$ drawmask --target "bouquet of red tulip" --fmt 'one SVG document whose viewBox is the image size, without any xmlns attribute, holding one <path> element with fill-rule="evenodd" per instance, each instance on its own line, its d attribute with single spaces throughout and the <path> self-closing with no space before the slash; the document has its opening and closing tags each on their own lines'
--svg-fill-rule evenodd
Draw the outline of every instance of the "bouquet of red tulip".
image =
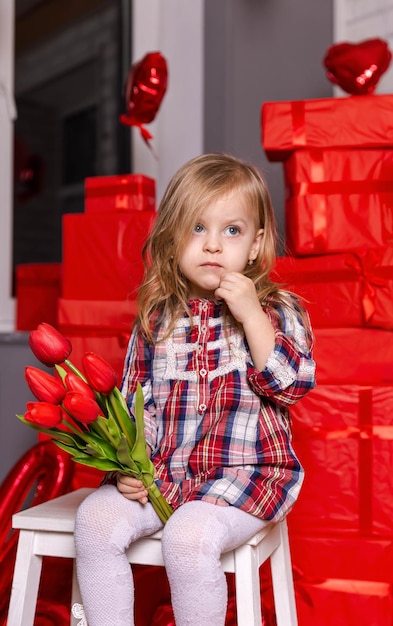
<svg viewBox="0 0 393 626">
<path fill-rule="evenodd" d="M 101 357 L 93 353 L 86 353 L 82 359 L 83 374 L 68 359 L 72 349 L 70 341 L 50 324 L 42 323 L 29 335 L 29 345 L 37 359 L 48 367 L 55 367 L 55 376 L 31 366 L 25 367 L 25 378 L 30 389 L 39 402 L 27 402 L 27 410 L 24 415 L 17 415 L 18 419 L 38 431 L 49 435 L 58 446 L 70 454 L 75 462 L 106 471 L 116 471 L 136 477 L 142 481 L 148 492 L 149 499 L 164 524 L 173 511 L 169 504 L 162 495 L 154 481 L 154 465 L 147 454 L 144 433 L 144 401 L 142 389 L 139 383 L 135 394 L 134 421 L 130 416 L 126 402 L 117 385 L 117 376 L 112 367 Z"/>
</svg>

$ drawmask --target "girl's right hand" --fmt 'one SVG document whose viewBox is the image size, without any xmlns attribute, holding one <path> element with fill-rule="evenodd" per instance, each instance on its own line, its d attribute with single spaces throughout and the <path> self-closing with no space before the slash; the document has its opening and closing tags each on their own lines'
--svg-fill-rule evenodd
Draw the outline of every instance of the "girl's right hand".
<svg viewBox="0 0 393 626">
<path fill-rule="evenodd" d="M 119 473 L 117 476 L 117 487 L 120 493 L 126 498 L 130 500 L 138 500 L 142 504 L 146 504 L 148 500 L 148 493 L 142 482 L 140 480 L 130 476 L 124 475 Z"/>
</svg>

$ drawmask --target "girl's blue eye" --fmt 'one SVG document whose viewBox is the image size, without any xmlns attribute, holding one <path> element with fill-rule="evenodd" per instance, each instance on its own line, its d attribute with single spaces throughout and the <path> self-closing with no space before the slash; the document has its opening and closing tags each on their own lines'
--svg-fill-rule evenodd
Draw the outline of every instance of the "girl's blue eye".
<svg viewBox="0 0 393 626">
<path fill-rule="evenodd" d="M 194 232 L 196 233 L 200 233 L 203 232 L 203 226 L 200 224 L 196 224 L 194 228 Z"/>
<path fill-rule="evenodd" d="M 240 230 L 239 227 L 235 226 L 229 226 L 227 229 L 227 231 L 231 236 L 239 234 Z"/>
</svg>

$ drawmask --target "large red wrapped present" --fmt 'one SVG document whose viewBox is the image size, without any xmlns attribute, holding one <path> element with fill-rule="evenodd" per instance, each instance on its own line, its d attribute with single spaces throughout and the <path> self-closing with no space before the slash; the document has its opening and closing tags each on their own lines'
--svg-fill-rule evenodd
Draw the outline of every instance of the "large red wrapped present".
<svg viewBox="0 0 393 626">
<path fill-rule="evenodd" d="M 126 349 L 131 332 L 132 326 L 137 314 L 137 303 L 131 300 L 117 301 L 88 301 L 60 299 L 58 305 L 58 329 L 71 339 L 72 347 L 71 360 L 77 367 L 81 367 L 82 356 L 87 352 L 95 352 L 107 360 L 117 372 L 119 383 L 121 379 Z"/>
<path fill-rule="evenodd" d="M 336 254 L 310 257 L 278 257 L 272 277 L 292 291 L 303 297 L 314 328 L 319 327 L 376 327 L 393 329 L 393 246 L 357 253 Z"/>
<path fill-rule="evenodd" d="M 82 370 L 82 357 L 87 352 L 93 352 L 105 358 L 112 366 L 116 372 L 119 384 L 122 379 L 124 360 L 133 322 L 137 314 L 137 305 L 135 301 L 91 301 L 69 300 L 59 298 L 58 303 L 58 309 L 57 313 L 59 330 L 71 339 L 72 347 L 71 360 L 76 367 Z M 72 489 L 78 489 L 84 487 L 98 487 L 105 475 L 102 471 L 76 463 L 72 479 Z M 38 434 L 40 440 L 47 438 L 47 435 Z"/>
<path fill-rule="evenodd" d="M 391 584 L 364 580 L 330 578 L 322 581 L 302 582 L 302 596 L 296 593 L 297 601 L 298 625 L 303 626 L 392 626 L 393 602 L 392 588 Z M 295 585 L 295 591 L 297 591 L 299 585 Z"/>
<path fill-rule="evenodd" d="M 284 161 L 294 150 L 320 148 L 388 148 L 393 146 L 393 126 L 392 121 L 393 95 L 365 95 L 360 97 L 356 96 L 290 101 L 266 102 L 262 105 L 261 117 L 262 143 L 267 156 L 272 161 Z"/>
<path fill-rule="evenodd" d="M 293 567 L 296 573 L 295 580 L 300 579 L 312 581 L 330 578 L 358 579 L 379 582 L 393 582 L 393 537 L 368 536 L 359 534 L 349 535 L 345 533 L 319 533 L 313 534 L 301 532 L 297 533 L 292 529 L 291 515 L 289 515 L 288 522 L 290 537 L 291 554 Z"/>
<path fill-rule="evenodd" d="M 136 300 L 110 301 L 106 300 L 102 301 L 92 300 L 83 301 L 60 298 L 58 301 L 58 309 L 57 316 L 59 326 L 66 335 L 74 335 L 83 330 L 84 336 L 105 336 L 116 332 L 130 334 L 130 329 L 137 315 L 138 309 Z"/>
<path fill-rule="evenodd" d="M 138 174 L 129 174 L 125 175 L 105 176 L 85 178 L 85 212 L 103 211 L 144 210 L 155 210 L 155 180 L 144 175 Z"/>
<path fill-rule="evenodd" d="M 323 593 L 336 591 L 334 599 L 335 616 L 343 614 L 346 626 L 361 624 L 389 624 L 388 613 L 391 608 L 391 592 L 393 577 L 392 561 L 393 557 L 393 537 L 374 537 L 358 534 L 352 535 L 335 533 L 314 535 L 292 532 L 291 514 L 288 519 L 299 626 L 313 626 L 323 624 L 336 625 L 329 610 L 328 615 L 331 621 L 327 621 Z M 351 589 L 359 598 L 366 613 L 360 617 L 349 595 Z M 369 594 L 368 598 L 363 596 L 367 589 Z"/>
<path fill-rule="evenodd" d="M 393 503 L 390 495 L 393 491 L 393 474 L 391 470 L 391 461 L 393 453 L 393 427 L 390 422 L 393 409 L 393 386 L 319 385 L 292 408 L 294 447 L 305 469 L 305 480 L 298 500 L 291 515 L 292 527 L 303 533 L 313 530 L 324 531 L 344 531 L 392 535 Z"/>
<path fill-rule="evenodd" d="M 16 330 L 23 331 L 28 331 L 36 329 L 41 322 L 45 322 L 57 327 L 57 304 L 58 300 L 61 295 L 62 283 L 62 266 L 58 263 L 34 263 L 32 264 L 24 264 L 16 266 Z"/>
<path fill-rule="evenodd" d="M 287 196 L 285 205 L 286 221 L 286 244 L 289 251 L 294 255 L 317 254 L 371 248 L 393 243 L 393 149 L 381 150 L 307 150 L 294 152 L 284 164 L 285 183 Z"/>
<path fill-rule="evenodd" d="M 102 212 L 82 214 L 68 214 L 63 216 L 63 297 L 67 299 L 88 300 L 121 300 L 134 297 L 143 277 L 142 248 L 155 218 L 155 211 L 129 211 L 125 212 Z"/>
<path fill-rule="evenodd" d="M 317 383 L 360 384 L 393 384 L 393 332 L 381 329 L 361 328 L 314 328 L 315 340 L 314 355 L 317 365 Z"/>
</svg>

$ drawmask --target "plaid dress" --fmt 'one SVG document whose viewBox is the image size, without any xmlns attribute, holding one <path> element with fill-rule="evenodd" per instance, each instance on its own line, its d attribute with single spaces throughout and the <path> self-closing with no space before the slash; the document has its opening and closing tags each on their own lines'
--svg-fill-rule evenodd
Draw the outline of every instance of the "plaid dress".
<svg viewBox="0 0 393 626">
<path fill-rule="evenodd" d="M 178 320 L 172 334 L 162 341 L 167 326 L 164 320 L 155 329 L 156 344 L 147 343 L 137 327 L 131 336 L 126 357 L 122 389 L 131 412 L 137 383 L 141 382 L 145 400 L 145 435 L 152 452 L 159 489 L 175 509 L 187 501 L 202 500 L 219 505 L 232 505 L 263 519 L 278 520 L 284 517 L 296 500 L 303 480 L 303 470 L 292 448 L 288 407 L 302 397 L 315 383 L 315 365 L 311 355 L 310 340 L 298 316 L 285 307 L 278 308 L 279 318 L 266 311 L 275 329 L 276 343 L 262 372 L 254 368 L 244 335 L 236 326 L 223 319 L 222 304 L 210 300 L 196 299 L 189 302 L 193 321 L 186 315 Z"/>
</svg>

